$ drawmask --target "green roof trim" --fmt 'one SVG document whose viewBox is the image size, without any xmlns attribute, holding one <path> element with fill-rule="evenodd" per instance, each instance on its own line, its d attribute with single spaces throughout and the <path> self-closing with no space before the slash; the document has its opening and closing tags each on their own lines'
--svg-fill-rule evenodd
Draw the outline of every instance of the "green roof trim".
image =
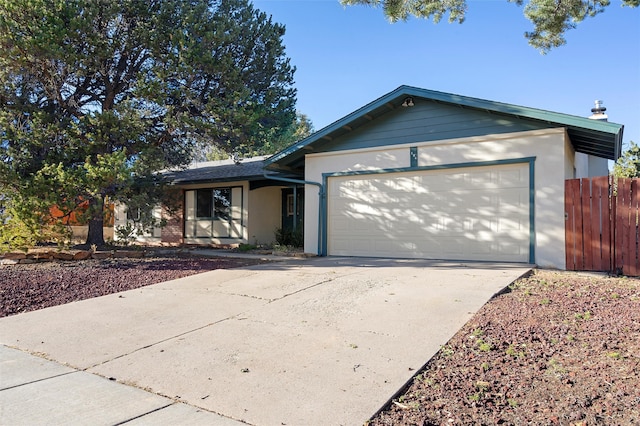
<svg viewBox="0 0 640 426">
<path fill-rule="evenodd" d="M 265 160 L 265 167 L 271 169 L 286 169 L 289 164 L 300 163 L 306 153 L 322 151 L 322 143 L 347 133 L 371 121 L 400 106 L 407 97 L 421 98 L 430 101 L 463 107 L 495 114 L 500 114 L 537 122 L 549 127 L 565 127 L 576 151 L 598 156 L 615 161 L 621 154 L 622 137 L 624 126 L 610 122 L 594 120 L 583 117 L 464 96 L 407 86 L 403 85 L 353 112 Z"/>
</svg>

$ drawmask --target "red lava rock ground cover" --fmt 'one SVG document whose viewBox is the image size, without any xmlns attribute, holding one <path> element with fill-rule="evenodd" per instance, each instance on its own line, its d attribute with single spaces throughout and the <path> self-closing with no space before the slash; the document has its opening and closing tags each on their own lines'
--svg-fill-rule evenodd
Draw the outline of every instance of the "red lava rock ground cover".
<svg viewBox="0 0 640 426">
<path fill-rule="evenodd" d="M 389 405 L 369 422 L 369 426 L 396 425 L 600 425 L 640 425 L 640 279 L 605 277 L 563 272 L 538 271 L 514 283 L 509 290 L 491 300 L 440 350 Z"/>
<path fill-rule="evenodd" d="M 169 257 L 153 257 L 138 259 L 114 259 L 75 261 L 66 262 L 60 261 L 18 265 L 0 266 L 0 317 L 16 314 L 141 287 L 216 269 L 232 268 L 260 263 L 260 261 L 251 259 L 182 257 L 173 256 Z"/>
</svg>

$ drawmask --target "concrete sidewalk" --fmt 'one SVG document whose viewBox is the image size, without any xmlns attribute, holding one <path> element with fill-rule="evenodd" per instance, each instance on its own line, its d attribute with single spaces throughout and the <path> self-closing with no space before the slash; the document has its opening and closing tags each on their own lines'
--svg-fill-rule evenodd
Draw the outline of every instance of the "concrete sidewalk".
<svg viewBox="0 0 640 426">
<path fill-rule="evenodd" d="M 210 425 L 231 426 L 244 424 L 179 402 L 89 373 L 76 370 L 15 349 L 0 345 L 0 370 L 1 374 L 0 395 L 0 425 L 46 425 L 81 424 L 92 425 L 141 424 Z"/>
<path fill-rule="evenodd" d="M 358 425 L 366 421 L 493 295 L 530 269 L 526 266 L 346 258 L 317 258 L 302 260 L 292 260 L 230 270 L 219 270 L 121 293 L 0 319 L 0 378 L 0 424 L 119 424 L 133 419 L 133 423 L 148 424 Z"/>
</svg>

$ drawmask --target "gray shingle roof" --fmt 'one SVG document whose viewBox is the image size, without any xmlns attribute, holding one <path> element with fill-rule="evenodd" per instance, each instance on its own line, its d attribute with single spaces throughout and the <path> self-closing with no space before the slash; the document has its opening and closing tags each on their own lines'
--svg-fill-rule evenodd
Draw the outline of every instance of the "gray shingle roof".
<svg viewBox="0 0 640 426">
<path fill-rule="evenodd" d="M 191 166 L 185 170 L 171 171 L 165 173 L 165 177 L 169 179 L 174 184 L 184 184 L 210 182 L 225 182 L 243 180 L 252 180 L 263 179 L 264 161 L 264 157 L 254 157 L 242 161 L 237 164 L 230 160 L 216 161 L 200 163 Z"/>
</svg>

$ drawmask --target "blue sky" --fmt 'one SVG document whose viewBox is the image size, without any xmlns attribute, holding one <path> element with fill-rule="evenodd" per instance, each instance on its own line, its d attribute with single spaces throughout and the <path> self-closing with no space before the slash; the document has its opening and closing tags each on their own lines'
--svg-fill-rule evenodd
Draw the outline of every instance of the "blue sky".
<svg viewBox="0 0 640 426">
<path fill-rule="evenodd" d="M 272 16 L 273 20 L 286 26 L 285 45 L 292 64 L 296 66 L 297 109 L 308 116 L 318 130 L 403 84 L 434 90 L 588 117 L 596 99 L 603 100 L 611 122 L 624 124 L 624 148 L 630 140 L 640 143 L 640 10 L 621 6 L 621 0 L 613 0 L 605 12 L 593 18 L 588 18 L 566 34 L 567 44 L 544 55 L 529 46 L 523 34 L 532 27 L 524 16 L 522 8 L 505 0 L 469 0 L 465 23 L 448 24 L 446 17 L 438 24 L 426 20 L 412 19 L 405 23 L 389 24 L 380 9 L 358 6 L 342 7 L 338 0 L 253 0 L 254 6 Z"/>
</svg>

